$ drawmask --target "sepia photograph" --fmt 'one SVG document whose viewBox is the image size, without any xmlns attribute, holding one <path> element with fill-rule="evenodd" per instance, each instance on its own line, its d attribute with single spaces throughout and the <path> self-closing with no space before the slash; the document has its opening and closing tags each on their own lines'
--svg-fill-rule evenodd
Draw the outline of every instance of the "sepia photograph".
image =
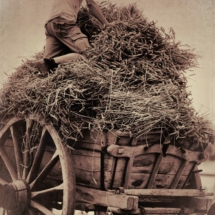
<svg viewBox="0 0 215 215">
<path fill-rule="evenodd" d="M 215 0 L 22 0 L 0 0 L 0 189 L 0 215 L 165 215 L 215 215 L 215 36 Z"/>
</svg>

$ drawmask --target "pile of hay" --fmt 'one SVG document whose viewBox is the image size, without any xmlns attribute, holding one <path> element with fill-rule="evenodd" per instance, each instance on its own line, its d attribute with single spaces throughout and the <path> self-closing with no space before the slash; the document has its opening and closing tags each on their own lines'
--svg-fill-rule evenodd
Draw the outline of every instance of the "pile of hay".
<svg viewBox="0 0 215 215">
<path fill-rule="evenodd" d="M 193 107 L 187 91 L 185 71 L 196 66 L 196 56 L 190 48 L 176 43 L 173 29 L 168 33 L 162 28 L 158 28 L 154 22 L 149 22 L 133 4 L 126 7 L 117 7 L 111 4 L 105 4 L 100 6 L 108 21 L 115 22 L 104 30 L 100 30 L 98 21 L 90 15 L 86 8 L 82 8 L 79 14 L 78 24 L 90 40 L 92 47 L 85 54 L 89 62 L 82 60 L 61 64 L 50 76 L 43 78 L 39 77 L 33 62 L 35 59 L 42 58 L 42 53 L 35 56 L 33 60 L 27 60 L 10 76 L 8 81 L 3 87 L 1 93 L 1 114 L 6 121 L 11 115 L 17 115 L 24 117 L 31 113 L 38 113 L 55 124 L 65 139 L 76 139 L 81 136 L 84 129 L 89 129 L 101 131 L 105 129 L 117 129 L 131 132 L 134 136 L 139 137 L 148 133 L 153 130 L 161 130 L 165 135 L 169 135 L 175 139 L 186 138 L 195 145 L 212 143 L 214 139 L 213 132 L 208 121 L 197 114 Z"/>
</svg>

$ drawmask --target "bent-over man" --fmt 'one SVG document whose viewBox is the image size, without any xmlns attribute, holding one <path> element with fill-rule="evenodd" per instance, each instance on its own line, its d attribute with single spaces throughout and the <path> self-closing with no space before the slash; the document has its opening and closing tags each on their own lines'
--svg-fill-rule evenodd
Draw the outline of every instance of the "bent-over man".
<svg viewBox="0 0 215 215">
<path fill-rule="evenodd" d="M 81 32 L 80 28 L 76 25 L 77 17 L 79 11 L 83 0 L 53 0 L 53 4 L 52 8 L 51 13 L 48 20 L 45 25 L 46 42 L 44 58 L 36 62 L 37 67 L 43 75 L 47 75 L 52 68 L 56 67 L 60 63 L 64 63 L 71 60 L 75 60 L 80 57 L 83 52 L 90 47 L 87 36 Z M 104 16 L 100 8 L 94 0 L 86 0 L 89 9 L 93 16 L 101 22 L 103 26 L 108 25 L 108 22 Z M 71 53 L 67 54 L 63 54 L 69 49 Z"/>
</svg>

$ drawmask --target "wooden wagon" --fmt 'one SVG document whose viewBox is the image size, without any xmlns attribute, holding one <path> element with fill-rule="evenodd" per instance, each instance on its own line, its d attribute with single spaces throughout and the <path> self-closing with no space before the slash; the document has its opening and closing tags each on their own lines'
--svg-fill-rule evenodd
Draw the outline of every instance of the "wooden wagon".
<svg viewBox="0 0 215 215">
<path fill-rule="evenodd" d="M 159 131 L 153 131 L 147 135 L 136 139 L 129 133 L 125 133 L 114 130 L 100 133 L 96 132 L 84 131 L 84 136 L 77 141 L 69 141 L 65 143 L 58 132 L 56 127 L 39 116 L 32 115 L 24 119 L 14 117 L 7 121 L 0 131 L 0 215 L 35 215 L 40 214 L 51 215 L 55 214 L 70 215 L 76 210 L 87 211 L 93 211 L 97 214 L 109 212 L 116 214 L 139 214 L 143 215 L 174 214 L 196 214 L 200 215 L 213 213 L 208 211 L 212 203 L 211 194 L 203 191 L 197 165 L 205 159 L 203 150 L 192 149 L 192 145 L 186 140 L 178 145 L 170 139 L 164 139 Z"/>
</svg>

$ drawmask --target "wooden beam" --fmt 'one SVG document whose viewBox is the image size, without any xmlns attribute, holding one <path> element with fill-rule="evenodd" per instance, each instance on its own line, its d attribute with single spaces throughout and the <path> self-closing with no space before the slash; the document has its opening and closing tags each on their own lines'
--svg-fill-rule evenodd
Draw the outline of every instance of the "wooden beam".
<svg viewBox="0 0 215 215">
<path fill-rule="evenodd" d="M 208 211 L 210 207 L 212 204 L 212 198 L 205 197 L 199 198 L 201 197 L 184 197 L 186 198 L 182 198 L 179 200 L 179 204 L 184 205 L 186 207 L 192 208 L 198 210 L 204 211 Z"/>
<path fill-rule="evenodd" d="M 180 214 L 182 211 L 184 215 L 185 214 L 193 214 L 195 211 L 193 209 L 187 208 L 183 208 L 183 212 L 182 209 L 180 208 L 166 208 L 158 207 L 154 208 L 144 207 L 143 208 L 139 208 L 135 210 L 133 210 L 128 214 L 141 214 L 148 215 L 153 214 L 151 215 L 166 214 Z M 125 214 L 125 211 L 122 210 L 118 208 L 110 207 L 109 206 L 108 211 L 110 211 L 116 214 Z"/>
<path fill-rule="evenodd" d="M 128 146 L 111 145 L 107 148 L 107 152 L 111 155 L 115 157 L 128 157 L 137 156 L 143 154 L 149 154 L 158 153 L 162 153 L 162 149 L 161 149 L 159 144 L 154 144 L 156 145 L 151 146 L 148 148 L 146 148 L 146 145 Z M 200 152 L 198 152 L 190 151 L 186 149 L 183 150 L 183 152 L 178 150 L 176 151 L 174 146 L 170 145 L 167 150 L 166 155 L 172 155 L 177 157 L 191 162 L 193 161 L 197 162 L 201 162 L 202 160 L 199 155 L 202 153 Z"/>
<path fill-rule="evenodd" d="M 201 190 L 191 189 L 125 189 L 124 192 L 125 194 L 135 196 L 164 196 L 181 197 L 179 196 L 188 197 L 197 197 L 212 196 L 215 194 L 211 193 L 205 193 L 205 192 Z"/>
<path fill-rule="evenodd" d="M 184 214 L 189 214 L 198 213 L 198 212 L 202 214 L 204 212 L 206 213 L 211 206 L 212 202 L 212 199 L 206 198 L 181 197 L 176 200 L 178 204 L 178 206 L 170 204 L 169 205 L 170 207 L 142 207 L 129 211 L 129 214 L 142 214 L 143 211 L 145 215 L 146 214 L 151 214 L 152 212 L 158 214 L 168 214 L 172 213 L 177 214 L 181 212 Z M 110 207 L 106 208 L 106 207 L 101 208 L 101 206 L 99 209 L 99 206 L 81 203 L 77 203 L 76 205 L 76 209 L 78 210 L 87 211 L 94 211 L 98 210 L 103 211 L 110 211 L 116 214 L 125 214 L 125 211 L 119 208 L 115 207 Z M 182 210 L 181 204 L 182 206 L 183 204 L 183 212 Z"/>
<path fill-rule="evenodd" d="M 111 192 L 98 190 L 93 189 L 80 186 L 76 186 L 76 202 L 80 202 L 85 203 L 102 206 L 107 207 L 116 207 L 125 210 L 133 210 L 138 208 L 138 197 L 136 196 L 130 196 L 122 194 L 115 194 Z"/>
</svg>

